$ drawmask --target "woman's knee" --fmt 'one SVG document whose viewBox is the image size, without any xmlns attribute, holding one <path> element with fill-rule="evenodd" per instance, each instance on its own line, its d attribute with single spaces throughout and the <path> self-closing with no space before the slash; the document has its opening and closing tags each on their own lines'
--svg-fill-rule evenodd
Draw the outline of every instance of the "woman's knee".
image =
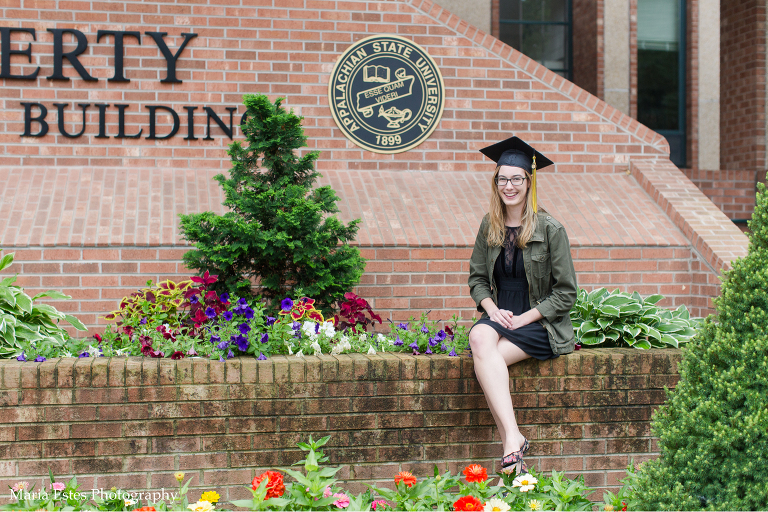
<svg viewBox="0 0 768 512">
<path fill-rule="evenodd" d="M 474 357 L 475 356 L 481 356 L 490 351 L 496 350 L 496 348 L 498 341 L 498 335 L 494 329 L 485 325 L 474 326 L 469 335 L 469 343 Z"/>
</svg>

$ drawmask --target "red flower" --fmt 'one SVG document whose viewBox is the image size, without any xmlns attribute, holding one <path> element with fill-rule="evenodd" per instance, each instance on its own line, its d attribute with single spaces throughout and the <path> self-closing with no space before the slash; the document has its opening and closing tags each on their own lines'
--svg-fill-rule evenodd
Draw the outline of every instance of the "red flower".
<svg viewBox="0 0 768 512">
<path fill-rule="evenodd" d="M 134 510 L 133 512 L 156 512 L 156 510 L 154 507 L 150 506 L 146 506 L 144 507 L 143 507 L 135 509 Z"/>
<path fill-rule="evenodd" d="M 623 509 L 622 507 L 621 511 L 627 511 L 627 503 L 624 501 L 622 501 Z"/>
<path fill-rule="evenodd" d="M 95 333 L 97 334 L 94 334 L 94 338 L 100 343 L 102 342 L 102 337 L 99 333 Z"/>
<path fill-rule="evenodd" d="M 480 500 L 472 496 L 463 496 L 453 503 L 453 507 L 455 511 L 483 511 L 483 506 Z"/>
<path fill-rule="evenodd" d="M 268 478 L 267 489 L 265 499 L 275 498 L 283 495 L 285 491 L 285 487 L 283 481 L 283 476 L 281 473 L 273 471 L 266 471 L 266 472 L 255 477 L 252 482 L 252 489 L 256 491 L 264 478 Z"/>
<path fill-rule="evenodd" d="M 482 482 L 488 479 L 487 473 L 485 468 L 477 464 L 471 464 L 464 469 L 463 473 L 468 483 L 477 482 Z"/>
<path fill-rule="evenodd" d="M 193 282 L 202 284 L 206 286 L 206 287 L 211 284 L 215 283 L 218 279 L 218 275 L 209 276 L 209 271 L 208 273 L 207 269 L 202 277 L 198 277 L 194 276 L 190 278 Z"/>
<path fill-rule="evenodd" d="M 397 474 L 394 479 L 396 485 L 402 481 L 407 487 L 411 487 L 416 483 L 417 479 L 409 472 L 404 471 Z"/>
<path fill-rule="evenodd" d="M 169 357 L 173 360 L 178 360 L 184 358 L 184 353 L 180 351 L 176 351 Z"/>
</svg>

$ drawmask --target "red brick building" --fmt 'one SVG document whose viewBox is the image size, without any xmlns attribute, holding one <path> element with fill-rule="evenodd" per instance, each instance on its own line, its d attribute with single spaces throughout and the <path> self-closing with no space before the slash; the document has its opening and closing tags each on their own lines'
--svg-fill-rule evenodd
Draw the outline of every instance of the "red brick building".
<svg viewBox="0 0 768 512">
<path fill-rule="evenodd" d="M 602 1 L 585 7 L 595 21 L 573 53 L 573 83 L 437 4 L 424 0 L 363 0 L 355 1 L 263 0 L 203 2 L 8 0 L 2 4 L 2 83 L 0 87 L 0 219 L 0 246 L 16 253 L 19 282 L 31 290 L 57 287 L 75 298 L 56 307 L 73 312 L 94 329 L 122 297 L 147 281 L 188 276 L 179 259 L 188 246 L 180 237 L 177 214 L 208 210 L 222 212 L 220 190 L 211 177 L 228 169 L 227 144 L 238 137 L 244 92 L 286 97 L 285 104 L 303 116 L 310 148 L 322 151 L 317 167 L 339 196 L 342 219 L 363 219 L 357 242 L 369 263 L 358 290 L 382 316 L 397 320 L 428 309 L 434 318 L 475 314 L 466 284 L 469 254 L 486 205 L 492 165 L 476 150 L 515 133 L 557 163 L 540 174 L 540 203 L 567 227 L 581 287 L 605 286 L 667 295 L 667 305 L 687 304 L 696 315 L 708 313 L 721 270 L 746 251 L 746 238 L 685 174 L 707 191 L 705 177 L 718 185 L 722 176 L 741 179 L 739 172 L 692 165 L 683 173 L 669 160 L 669 142 L 633 118 L 631 93 L 628 111 L 610 105 L 613 70 Z M 331 113 L 327 86 L 336 61 L 353 43 L 374 34 L 393 34 L 417 43 L 435 62 L 444 81 L 444 108 L 438 125 L 426 141 L 408 151 L 390 154 L 368 152 L 346 138 Z M 722 101 L 736 102 L 722 118 L 723 134 L 742 142 L 733 124 L 766 122 L 753 108 L 765 100 L 742 82 L 745 92 Z M 744 128 L 753 140 L 739 143 L 756 151 L 738 151 L 740 163 L 720 167 L 754 173 L 766 161 L 756 133 Z M 684 145 L 693 163 L 705 150 L 689 135 Z M 696 101 L 687 112 L 692 127 L 701 121 Z M 721 57 L 742 44 L 723 37 Z M 573 30 L 587 18 L 573 2 Z M 722 24 L 737 23 L 739 13 L 723 10 Z M 745 78 L 754 61 L 742 53 Z M 748 79 L 765 84 L 757 72 Z"/>
</svg>

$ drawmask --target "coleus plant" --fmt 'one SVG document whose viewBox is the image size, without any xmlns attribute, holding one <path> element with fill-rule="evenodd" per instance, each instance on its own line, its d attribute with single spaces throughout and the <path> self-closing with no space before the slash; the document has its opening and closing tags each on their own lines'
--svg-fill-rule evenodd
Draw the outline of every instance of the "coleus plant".
<svg viewBox="0 0 768 512">
<path fill-rule="evenodd" d="M 369 303 L 364 299 L 351 292 L 347 292 L 344 296 L 345 300 L 339 303 L 339 313 L 334 316 L 334 324 L 338 330 L 344 330 L 349 329 L 356 334 L 358 330 L 367 331 L 369 325 L 373 326 L 375 322 L 382 323 L 381 317 L 374 313 Z"/>
</svg>

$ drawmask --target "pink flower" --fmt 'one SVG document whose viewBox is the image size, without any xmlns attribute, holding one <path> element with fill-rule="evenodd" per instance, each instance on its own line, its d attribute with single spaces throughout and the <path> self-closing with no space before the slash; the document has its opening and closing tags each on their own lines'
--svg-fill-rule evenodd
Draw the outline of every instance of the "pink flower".
<svg viewBox="0 0 768 512">
<path fill-rule="evenodd" d="M 12 490 L 15 492 L 24 491 L 28 491 L 30 487 L 29 488 L 29 483 L 26 481 L 21 481 L 12 486 Z"/>
<path fill-rule="evenodd" d="M 381 510 L 385 510 L 388 505 L 388 503 L 384 500 L 375 500 L 372 505 L 372 510 L 376 511 L 377 510 L 377 506 L 381 506 Z"/>
<path fill-rule="evenodd" d="M 55 491 L 64 491 L 66 486 L 65 485 L 64 483 L 59 482 L 55 482 L 51 485 L 51 489 Z"/>
<path fill-rule="evenodd" d="M 332 495 L 332 490 L 330 486 L 327 486 L 324 491 L 323 496 L 323 498 L 326 498 Z"/>
<path fill-rule="evenodd" d="M 334 493 L 333 496 L 338 498 L 334 503 L 335 506 L 342 509 L 348 507 L 350 503 L 349 497 L 346 495 L 342 493 Z"/>
</svg>

